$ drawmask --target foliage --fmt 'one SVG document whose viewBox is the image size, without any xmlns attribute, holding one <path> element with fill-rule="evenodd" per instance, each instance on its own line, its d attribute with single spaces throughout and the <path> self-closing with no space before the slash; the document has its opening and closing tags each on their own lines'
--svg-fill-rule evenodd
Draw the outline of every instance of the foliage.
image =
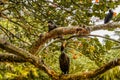
<svg viewBox="0 0 120 80">
<path fill-rule="evenodd" d="M 115 8 L 120 4 L 119 0 L 114 1 L 110 0 L 110 1 L 106 0 L 102 0 L 98 3 L 92 3 L 92 0 L 55 0 L 51 1 L 47 0 L 2 0 L 3 4 L 1 5 L 0 6 L 0 38 L 2 38 L 6 39 L 10 42 L 17 46 L 26 50 L 29 50 L 31 47 L 33 42 L 38 39 L 39 35 L 43 33 L 47 32 L 48 28 L 47 27 L 47 21 L 49 20 L 53 20 L 58 26 L 62 26 L 65 27 L 71 25 L 94 25 L 94 22 L 90 21 L 92 16 L 98 17 L 102 19 L 106 16 L 105 12 L 110 8 L 114 9 Z M 65 51 L 70 58 L 70 65 L 71 63 L 70 69 L 70 73 L 74 73 L 88 71 L 97 69 L 97 68 L 113 59 L 120 57 L 120 53 L 119 50 L 111 50 L 112 47 L 118 45 L 118 44 L 108 40 L 104 40 L 104 44 L 101 44 L 97 38 L 73 38 L 69 40 L 68 39 L 68 44 L 66 47 Z M 39 79 L 44 80 L 48 80 L 51 78 L 43 72 L 39 70 L 32 65 L 28 63 L 22 63 L 24 64 L 18 63 L 12 63 L 4 62 L 6 63 L 1 63 L 0 68 L 0 79 L 30 79 L 34 78 L 35 80 Z M 60 47 L 61 43 L 59 42 L 54 42 L 45 49 L 40 53 L 37 55 L 42 57 L 47 65 L 48 65 L 57 72 L 61 73 L 58 60 L 60 53 Z M 99 78 L 103 78 L 106 80 L 112 80 L 114 79 L 119 80 L 119 76 L 120 72 L 119 67 L 115 67 L 117 68 L 112 69 L 101 75 L 96 77 L 95 80 Z M 118 20 L 120 15 L 119 15 L 113 20 Z M 1 52 L 6 53 L 3 49 Z M 71 36 L 72 35 L 68 35 L 67 37 Z"/>
<path fill-rule="evenodd" d="M 18 80 L 28 79 L 29 77 L 30 80 L 33 79 L 38 79 L 45 80 L 43 79 L 48 80 L 49 80 L 49 77 L 47 75 L 40 71 L 32 65 L 28 63 L 21 64 L 17 63 L 18 64 L 14 63 L 14 64 L 6 62 L 7 63 L 1 63 L 0 70 L 0 78 L 1 80 L 5 79 L 3 80 L 12 79 L 20 79 Z M 47 77 L 44 77 L 45 76 Z"/>
</svg>

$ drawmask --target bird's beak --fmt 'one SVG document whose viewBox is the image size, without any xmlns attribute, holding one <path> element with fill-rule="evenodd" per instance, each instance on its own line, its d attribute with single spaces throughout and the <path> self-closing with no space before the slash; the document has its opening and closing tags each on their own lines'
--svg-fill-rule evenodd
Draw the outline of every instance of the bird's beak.
<svg viewBox="0 0 120 80">
<path fill-rule="evenodd" d="M 65 47 L 67 42 L 65 40 L 63 43 L 63 47 Z"/>
<path fill-rule="evenodd" d="M 95 0 L 96 3 L 100 2 L 98 1 L 100 0 Z"/>
<path fill-rule="evenodd" d="M 118 14 L 115 12 L 113 12 L 113 16 L 116 16 Z"/>
</svg>

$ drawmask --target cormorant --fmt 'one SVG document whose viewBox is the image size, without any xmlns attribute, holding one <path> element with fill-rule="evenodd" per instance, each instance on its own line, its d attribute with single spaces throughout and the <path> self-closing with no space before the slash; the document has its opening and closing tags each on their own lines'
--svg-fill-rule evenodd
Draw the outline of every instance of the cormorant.
<svg viewBox="0 0 120 80">
<path fill-rule="evenodd" d="M 51 21 L 48 21 L 48 32 L 49 32 L 54 29 L 58 27 L 55 25 L 56 24 Z"/>
<path fill-rule="evenodd" d="M 65 46 L 62 42 L 61 49 L 61 54 L 59 58 L 60 67 L 61 71 L 65 74 L 68 74 L 69 73 L 70 61 L 69 57 L 67 55 L 64 51 Z"/>
<path fill-rule="evenodd" d="M 48 32 L 52 31 L 53 29 L 57 28 L 57 25 L 52 21 L 48 21 Z M 63 39 L 62 35 L 58 35 L 57 39 L 58 38 L 59 38 Z"/>
<path fill-rule="evenodd" d="M 111 19 L 112 19 L 113 15 L 117 14 L 110 9 L 108 14 L 106 16 L 104 20 L 104 24 L 108 23 Z"/>
</svg>

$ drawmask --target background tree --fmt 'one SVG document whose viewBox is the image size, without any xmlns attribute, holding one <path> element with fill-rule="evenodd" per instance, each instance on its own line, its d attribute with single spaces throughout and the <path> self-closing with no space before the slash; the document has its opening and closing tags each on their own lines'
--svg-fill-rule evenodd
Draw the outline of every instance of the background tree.
<svg viewBox="0 0 120 80">
<path fill-rule="evenodd" d="M 113 19 L 117 23 L 111 23 L 104 25 L 97 25 L 93 24 L 97 21 L 91 21 L 91 17 L 94 16 L 104 20 L 106 14 L 104 13 L 110 9 L 113 9 L 119 6 L 120 2 L 119 0 L 111 1 L 113 0 L 99 0 L 99 2 L 95 2 L 91 0 L 36 0 L 1 0 L 0 3 L 0 44 L 1 50 L 0 59 L 1 63 L 0 68 L 0 78 L 3 79 L 40 79 L 42 80 L 57 79 L 61 72 L 59 66 L 58 57 L 59 59 L 61 41 L 67 40 L 67 45 L 65 50 L 71 61 L 70 71 L 70 75 L 62 76 L 61 79 L 69 79 L 69 76 L 73 79 L 82 78 L 102 79 L 117 79 L 119 80 L 119 76 L 120 72 L 119 67 L 114 67 L 120 64 L 118 58 L 120 57 L 119 53 L 119 48 L 117 49 L 114 47 L 119 46 L 119 41 L 109 38 L 109 36 L 104 37 L 97 35 L 88 35 L 89 31 L 84 28 L 83 29 L 83 25 L 91 28 L 91 31 L 102 29 L 108 29 L 114 31 L 113 27 L 114 28 L 120 27 L 119 18 L 119 14 Z M 48 27 L 47 21 L 51 20 L 57 24 L 60 28 L 56 29 L 48 34 Z M 96 37 L 100 37 L 105 38 L 104 42 L 102 45 Z M 64 39 L 60 39 L 56 38 L 57 36 L 59 35 L 63 35 Z M 96 38 L 91 38 L 90 36 L 94 36 Z M 105 68 L 105 70 L 101 68 L 101 66 Z M 55 38 L 53 41 L 50 40 L 53 38 Z M 110 68 L 113 68 L 108 71 L 106 71 Z M 92 70 L 94 72 L 88 72 Z M 86 75 L 84 78 L 82 75 Z M 75 27 L 78 26 L 80 27 Z"/>
</svg>

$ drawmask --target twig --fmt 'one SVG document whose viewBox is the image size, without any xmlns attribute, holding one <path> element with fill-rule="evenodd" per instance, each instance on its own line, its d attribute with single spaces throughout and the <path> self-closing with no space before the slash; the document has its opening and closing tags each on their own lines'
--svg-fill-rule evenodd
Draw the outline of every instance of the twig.
<svg viewBox="0 0 120 80">
<path fill-rule="evenodd" d="M 24 49 L 19 48 L 8 42 L 6 40 L 0 39 L 0 48 L 2 48 L 2 49 L 7 51 L 8 52 L 21 57 L 27 61 L 28 62 L 29 62 L 34 65 L 41 70 L 43 70 L 45 72 L 55 80 L 56 80 L 57 77 L 58 79 L 58 74 L 53 70 L 49 68 L 49 67 L 44 64 L 42 59 L 38 57 L 33 55 L 27 51 L 23 50 Z"/>
<path fill-rule="evenodd" d="M 116 47 L 112 47 L 111 49 L 120 49 L 120 46 L 114 46 Z"/>
<path fill-rule="evenodd" d="M 13 36 L 25 43 L 29 45 L 31 45 L 31 44 L 21 39 L 8 30 L 1 25 L 0 26 L 0 27 L 7 31 L 8 32 Z"/>
<path fill-rule="evenodd" d="M 2 31 L 7 35 L 10 41 L 11 41 L 11 39 L 7 32 L 0 26 Z"/>
<path fill-rule="evenodd" d="M 21 63 L 22 62 L 26 62 L 26 60 L 19 56 L 13 54 L 3 53 L 5 54 L 1 53 L 0 54 L 0 62 L 17 62 Z"/>
<path fill-rule="evenodd" d="M 71 36 L 68 38 L 64 40 L 68 40 L 75 37 L 86 37 L 91 36 L 104 38 L 115 42 L 120 43 L 120 41 L 110 38 L 104 36 L 96 35 L 75 35 Z"/>
<path fill-rule="evenodd" d="M 110 38 L 98 35 L 85 35 L 87 36 L 91 36 L 104 38 L 115 42 L 120 43 L 120 41 Z"/>
<path fill-rule="evenodd" d="M 40 53 L 45 49 L 51 44 L 54 42 L 61 41 L 58 39 L 54 39 L 56 40 L 52 40 L 46 45 L 41 49 L 39 53 Z"/>
</svg>

